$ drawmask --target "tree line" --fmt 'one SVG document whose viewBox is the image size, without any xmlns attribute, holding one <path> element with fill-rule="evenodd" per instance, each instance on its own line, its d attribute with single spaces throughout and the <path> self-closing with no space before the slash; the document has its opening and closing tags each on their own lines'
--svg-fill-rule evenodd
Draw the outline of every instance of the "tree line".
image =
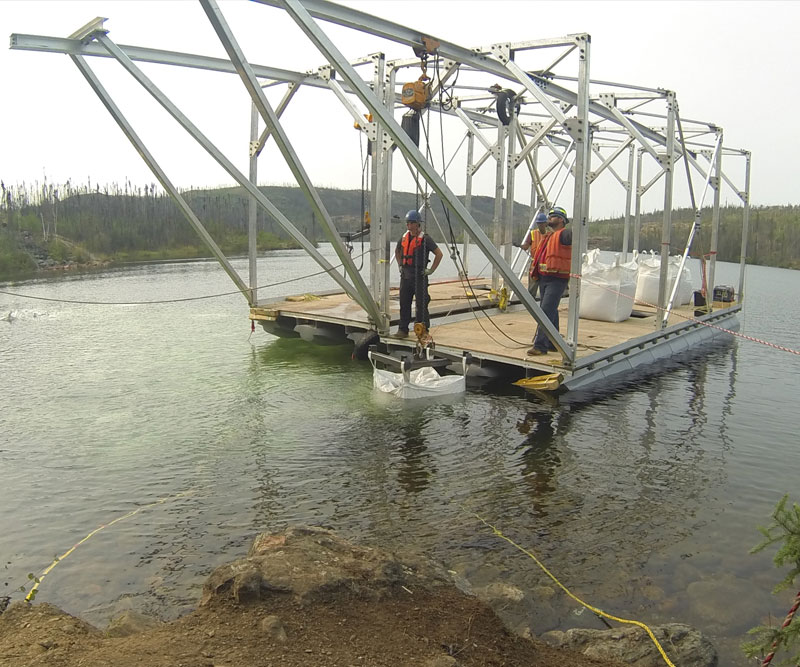
<svg viewBox="0 0 800 667">
<path fill-rule="evenodd" d="M 0 279 L 24 275 L 49 264 L 138 261 L 206 257 L 209 253 L 174 201 L 154 183 L 137 187 L 129 181 L 107 185 L 39 182 L 8 185 L 0 181 Z M 247 253 L 248 242 L 249 198 L 243 187 L 185 190 L 181 194 L 223 251 L 230 255 Z M 751 208 L 747 262 L 800 269 L 800 206 L 755 207 Z M 300 189 L 294 186 L 260 186 L 260 190 L 305 236 L 315 242 L 328 240 Z M 360 231 L 369 207 L 369 192 L 323 188 L 318 191 L 339 232 L 344 233 Z M 717 257 L 723 261 L 738 261 L 741 247 L 742 207 L 722 207 Z M 259 208 L 257 214 L 258 250 L 299 247 L 271 216 Z M 464 239 L 463 228 L 449 215 L 436 195 L 431 195 L 430 204 L 436 220 L 429 213 L 427 229 L 438 241 Z M 619 251 L 623 237 L 622 218 L 589 222 L 590 247 Z M 644 251 L 661 247 L 661 213 L 654 212 L 643 215 L 639 248 Z M 675 210 L 671 252 L 682 252 L 694 215 L 690 209 Z M 475 219 L 492 239 L 491 223 L 494 216 L 494 198 L 475 195 L 470 202 Z M 398 221 L 396 237 L 405 229 L 401 222 L 406 211 L 422 206 L 420 197 L 412 193 L 396 192 L 392 194 L 393 215 Z M 693 247 L 693 254 L 709 251 L 712 215 L 708 210 L 702 217 L 699 237 Z M 529 206 L 514 203 L 514 240 L 521 240 L 531 216 Z"/>
<path fill-rule="evenodd" d="M 796 269 L 800 269 L 800 206 L 787 205 L 783 206 L 755 206 L 750 208 L 746 254 L 746 263 Z M 743 223 L 743 208 L 734 206 L 720 207 L 720 222 L 718 239 L 717 258 L 722 261 L 736 262 L 740 260 Z M 593 242 L 603 250 L 618 250 L 622 248 L 624 226 L 622 217 L 590 223 L 590 248 Z M 670 251 L 673 255 L 683 252 L 696 214 L 691 208 L 673 210 Z M 642 215 L 640 233 L 639 250 L 646 251 L 661 248 L 663 213 L 658 211 Z M 711 248 L 712 223 L 711 209 L 702 211 L 699 233 L 692 244 L 691 255 L 707 254 Z M 630 234 L 632 244 L 633 229 Z"/>
<path fill-rule="evenodd" d="M 130 182 L 101 185 L 90 182 L 83 184 L 24 183 L 15 185 L 0 184 L 0 279 L 22 275 L 36 270 L 45 255 L 49 261 L 85 264 L 94 260 L 116 262 L 205 257 L 210 254 L 175 202 L 154 183 L 137 187 Z M 207 189 L 188 189 L 180 193 L 223 252 L 230 255 L 246 253 L 248 248 L 249 195 L 242 187 Z M 328 240 L 321 221 L 317 219 L 300 189 L 293 186 L 260 186 L 260 190 L 306 237 L 316 243 Z M 339 233 L 353 233 L 361 230 L 369 207 L 369 192 L 321 188 L 319 194 Z M 282 248 L 296 248 L 300 245 L 263 209 L 257 208 L 258 251 Z M 462 235 L 459 227 L 450 224 L 437 196 L 433 195 L 429 202 L 442 226 L 438 231 L 431 220 L 428 226 L 436 238 Z M 421 198 L 411 193 L 393 193 L 393 219 L 400 223 L 408 210 L 422 206 Z M 493 215 L 494 201 L 487 197 L 473 197 L 473 211 L 477 220 L 488 228 Z M 515 204 L 515 223 L 522 227 L 529 218 L 527 206 Z M 397 224 L 397 236 L 405 229 L 405 224 Z"/>
</svg>

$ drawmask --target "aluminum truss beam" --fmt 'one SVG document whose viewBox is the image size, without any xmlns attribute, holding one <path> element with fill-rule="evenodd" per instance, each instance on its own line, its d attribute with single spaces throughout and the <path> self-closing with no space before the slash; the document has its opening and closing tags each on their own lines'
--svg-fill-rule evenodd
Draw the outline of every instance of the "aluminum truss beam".
<svg viewBox="0 0 800 667">
<path fill-rule="evenodd" d="M 200 3 L 248 92 L 266 124 L 271 128 L 272 134 L 286 162 L 316 215 L 322 220 L 330 242 L 359 296 L 358 302 L 364 308 L 373 324 L 381 330 L 388 330 L 388 314 L 381 313 L 372 295 L 340 238 L 333 222 L 322 201 L 320 196 L 304 168 L 278 118 L 267 99 L 233 34 L 214 0 L 200 0 Z"/>
<path fill-rule="evenodd" d="M 116 122 L 164 188 L 175 200 L 194 229 L 207 245 L 226 272 L 240 291 L 245 295 L 250 305 L 254 305 L 251 300 L 251 292 L 214 241 L 178 190 L 171 182 L 120 110 L 113 101 L 94 73 L 81 56 L 72 55 L 70 57 Z"/>
<path fill-rule="evenodd" d="M 468 49 L 447 41 L 360 11 L 322 0 L 303 0 L 303 8 L 312 17 L 415 47 L 423 47 L 422 36 L 428 36 L 438 41 L 437 53 L 441 56 L 492 74 L 502 79 L 519 83 L 519 79 L 500 62 L 487 55 L 492 49 Z M 550 96 L 573 105 L 577 104 L 578 94 L 556 84 L 551 80 L 526 72 L 524 76 L 548 92 Z M 567 46 L 576 43 L 576 39 L 589 37 L 585 35 L 574 35 L 554 40 L 544 40 L 520 44 L 519 49 L 531 48 L 535 46 Z M 633 126 L 644 136 L 656 143 L 666 145 L 667 138 L 643 125 L 633 122 Z M 590 100 L 588 106 L 589 113 L 617 122 L 609 109 Z M 251 0 L 258 3 L 279 8 L 284 8 L 284 0 Z M 516 50 L 517 45 L 509 44 L 510 53 Z"/>
<path fill-rule="evenodd" d="M 354 69 L 315 22 L 302 3 L 297 0 L 282 0 L 278 6 L 283 7 L 341 76 L 347 81 L 354 92 L 380 122 L 403 153 L 425 177 L 442 200 L 456 215 L 486 256 L 503 277 L 506 283 L 517 294 L 528 311 L 545 331 L 548 337 L 569 364 L 574 363 L 574 348 L 566 342 L 500 255 L 489 239 L 464 206 L 430 164 L 387 109 L 381 104 L 372 91 L 357 74 Z"/>
<path fill-rule="evenodd" d="M 350 283 L 336 272 L 335 268 L 320 254 L 316 248 L 266 197 L 253 183 L 232 164 L 150 80 L 113 42 L 104 35 L 98 35 L 97 39 L 144 88 L 157 100 L 217 162 L 256 199 L 259 203 L 317 262 L 324 269 L 359 303 L 360 296 Z M 362 305 L 367 312 L 367 308 Z"/>
</svg>

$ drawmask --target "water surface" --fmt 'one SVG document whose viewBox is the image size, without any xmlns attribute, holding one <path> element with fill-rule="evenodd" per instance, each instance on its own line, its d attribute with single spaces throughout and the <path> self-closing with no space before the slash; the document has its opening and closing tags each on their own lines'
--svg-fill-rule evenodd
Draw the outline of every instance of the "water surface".
<svg viewBox="0 0 800 667">
<path fill-rule="evenodd" d="M 440 559 L 478 586 L 501 580 L 528 594 L 506 617 L 512 625 L 528 624 L 535 633 L 576 626 L 603 628 L 601 622 L 560 593 L 545 603 L 532 601 L 533 590 L 549 584 L 533 561 L 494 535 L 475 517 L 476 513 L 537 555 L 576 595 L 610 613 L 648 623 L 687 622 L 706 632 L 722 652 L 721 665 L 745 665 L 737 646 L 748 628 L 786 613 L 792 597 L 768 594 L 783 575 L 771 563 L 772 552 L 749 555 L 777 500 L 788 491 L 799 501 L 796 395 L 799 357 L 740 338 L 683 358 L 649 376 L 554 402 L 503 385 L 472 389 L 464 396 L 430 404 L 402 403 L 373 393 L 369 364 L 350 360 L 350 346 L 321 347 L 250 331 L 246 303 L 240 295 L 156 305 L 99 305 L 29 300 L 0 293 L 0 362 L 3 372 L 0 424 L 0 560 L 5 565 L 0 582 L 11 594 L 87 534 L 138 507 L 138 513 L 100 531 L 58 564 L 42 582 L 39 597 L 99 625 L 127 607 L 172 619 L 194 607 L 204 578 L 215 566 L 243 555 L 255 534 L 302 522 L 331 527 L 346 537 L 392 549 L 413 548 Z M 60 300 L 122 302 L 166 300 L 232 292 L 230 280 L 214 262 L 141 266 L 95 274 L 0 285 L 3 290 Z M 742 333 L 798 350 L 799 273 L 750 266 Z M 259 260 L 260 284 L 302 277 L 318 271 L 302 252 L 283 251 Z M 275 296 L 332 287 L 319 276 L 264 291 Z M 738 266 L 721 264 L 717 283 L 738 284 Z"/>
</svg>

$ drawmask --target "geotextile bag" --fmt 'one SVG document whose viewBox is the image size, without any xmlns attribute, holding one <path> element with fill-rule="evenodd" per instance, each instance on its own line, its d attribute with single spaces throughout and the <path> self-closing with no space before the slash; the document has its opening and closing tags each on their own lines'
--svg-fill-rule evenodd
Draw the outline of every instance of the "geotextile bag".
<svg viewBox="0 0 800 667">
<path fill-rule="evenodd" d="M 632 311 L 637 285 L 638 266 L 636 262 L 620 263 L 618 254 L 611 265 L 600 261 L 598 248 L 586 253 L 582 267 L 582 275 L 579 316 L 584 319 L 614 322 L 620 322 L 628 319 Z"/>
</svg>

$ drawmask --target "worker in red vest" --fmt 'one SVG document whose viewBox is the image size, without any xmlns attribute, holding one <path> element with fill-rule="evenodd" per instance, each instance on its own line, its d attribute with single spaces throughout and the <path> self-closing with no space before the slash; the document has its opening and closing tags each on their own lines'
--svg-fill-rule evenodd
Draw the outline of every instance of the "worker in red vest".
<svg viewBox="0 0 800 667">
<path fill-rule="evenodd" d="M 427 329 L 430 329 L 428 278 L 437 268 L 444 255 L 431 237 L 420 230 L 421 216 L 417 210 L 410 210 L 406 215 L 407 230 L 396 245 L 395 255 L 400 271 L 401 278 L 400 287 L 400 319 L 397 335 L 403 337 L 408 335 L 411 318 L 411 309 L 412 299 L 416 304 L 416 322 L 424 323 Z M 431 267 L 427 266 L 430 253 L 434 255 Z"/>
<path fill-rule="evenodd" d="M 554 207 L 548 213 L 547 224 L 551 231 L 539 248 L 533 261 L 533 274 L 538 280 L 541 300 L 540 305 L 545 314 L 558 331 L 559 325 L 558 308 L 562 297 L 568 285 L 571 270 L 572 240 L 572 232 L 564 227 L 569 222 L 566 211 L 560 207 Z M 543 326 L 538 326 L 533 344 L 526 354 L 539 357 L 557 349 L 547 337 Z"/>
</svg>

